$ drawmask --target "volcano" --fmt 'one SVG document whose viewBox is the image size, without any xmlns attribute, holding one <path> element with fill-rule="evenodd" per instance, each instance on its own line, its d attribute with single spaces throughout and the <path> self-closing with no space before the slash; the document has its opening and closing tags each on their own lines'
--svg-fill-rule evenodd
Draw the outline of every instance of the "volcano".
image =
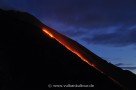
<svg viewBox="0 0 136 90">
<path fill-rule="evenodd" d="M 59 33 L 55 30 L 41 23 L 38 19 L 31 15 L 25 12 L 14 11 L 12 10 L 7 11 L 3 10 L 0 10 L 0 67 L 0 86 L 1 90 L 8 90 L 26 88 L 37 88 L 41 89 L 50 88 L 60 88 L 65 85 L 70 86 L 75 85 L 91 85 L 91 87 L 83 87 L 98 90 L 103 90 L 101 89 L 108 90 L 136 90 L 136 75 L 126 70 L 122 70 L 121 68 L 117 67 L 98 56 L 81 45 L 75 41 L 69 38 L 64 35 Z M 60 87 L 54 87 L 58 85 Z"/>
</svg>

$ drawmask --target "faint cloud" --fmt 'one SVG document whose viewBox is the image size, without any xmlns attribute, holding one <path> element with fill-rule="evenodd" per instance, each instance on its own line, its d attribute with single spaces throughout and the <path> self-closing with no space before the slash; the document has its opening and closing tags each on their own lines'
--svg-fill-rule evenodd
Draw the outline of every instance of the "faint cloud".
<svg viewBox="0 0 136 90">
<path fill-rule="evenodd" d="M 136 70 L 136 67 L 120 67 L 123 69 L 132 70 Z"/>
<path fill-rule="evenodd" d="M 88 43 L 96 44 L 105 45 L 117 47 L 122 47 L 130 45 L 136 45 L 136 29 L 131 29 L 131 30 L 125 27 L 126 28 L 122 28 L 117 30 L 113 33 L 109 33 L 99 34 L 94 35 L 93 38 L 91 38 L 88 36 L 87 36 L 82 39 Z"/>
<path fill-rule="evenodd" d="M 121 66 L 125 64 L 123 63 L 119 63 L 115 64 L 117 66 Z"/>
</svg>

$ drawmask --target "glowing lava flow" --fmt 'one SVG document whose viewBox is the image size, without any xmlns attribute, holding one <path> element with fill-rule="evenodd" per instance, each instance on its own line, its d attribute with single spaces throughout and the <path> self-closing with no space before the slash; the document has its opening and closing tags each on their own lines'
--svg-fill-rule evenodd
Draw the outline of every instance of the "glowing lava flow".
<svg viewBox="0 0 136 90">
<path fill-rule="evenodd" d="M 46 30 L 42 30 L 52 38 L 54 38 L 54 36 L 48 31 Z"/>
<path fill-rule="evenodd" d="M 67 39 L 65 38 L 56 32 L 51 30 L 52 29 L 48 29 L 44 28 L 43 31 L 45 33 L 50 36 L 50 37 L 55 39 L 56 40 L 64 46 L 69 50 L 75 54 L 79 57 L 82 59 L 80 60 L 82 60 L 88 64 L 89 65 L 93 67 L 100 72 L 104 74 L 105 73 L 96 67 L 94 67 L 96 66 L 89 61 L 91 60 L 88 60 L 88 58 L 85 53 L 81 50 L 80 49 L 77 45 L 74 44 L 69 42 L 70 41 L 65 40 Z"/>
<path fill-rule="evenodd" d="M 44 32 L 50 36 L 50 37 L 55 39 L 69 50 L 75 54 L 79 57 L 85 62 L 91 66 L 93 66 L 94 68 L 94 65 L 87 60 L 86 57 L 85 57 L 82 55 L 81 54 L 78 50 L 73 48 L 74 47 L 70 47 L 73 46 L 69 44 L 71 43 L 69 43 L 65 41 L 65 42 L 61 40 L 60 40 L 57 38 L 54 37 L 57 35 L 54 35 L 49 31 L 47 29 L 43 29 Z M 95 67 L 95 68 L 96 68 L 97 67 Z M 100 70 L 99 69 L 99 71 L 100 71 Z"/>
<path fill-rule="evenodd" d="M 63 38 L 65 37 L 61 38 L 63 37 L 59 34 L 55 33 L 48 29 L 43 29 L 43 32 L 50 36 L 50 37 L 55 39 L 56 40 L 64 46 L 69 50 L 75 54 L 79 57 L 82 59 L 80 60 L 82 60 L 88 64 L 89 65 L 93 67 L 100 72 L 104 74 L 101 70 L 96 67 L 94 67 L 96 66 L 89 61 L 91 60 L 88 60 L 88 59 L 83 51 L 79 49 L 76 45 L 72 44 L 66 40 Z"/>
<path fill-rule="evenodd" d="M 42 29 L 44 33 L 48 35 L 52 38 L 53 38 L 63 45 L 64 46 L 69 50 L 75 54 L 79 57 L 82 59 L 80 60 L 82 60 L 88 64 L 89 65 L 93 67 L 100 72 L 105 75 L 109 78 L 114 82 L 120 86 L 120 87 L 124 88 L 120 83 L 111 77 L 107 75 L 101 70 L 98 68 L 93 64 L 91 62 L 88 58 L 85 52 L 80 49 L 80 46 L 79 48 L 77 44 L 76 46 L 76 43 L 71 42 L 67 40 L 67 38 L 55 31 L 50 28 L 46 27 L 48 28 L 44 28 Z"/>
</svg>

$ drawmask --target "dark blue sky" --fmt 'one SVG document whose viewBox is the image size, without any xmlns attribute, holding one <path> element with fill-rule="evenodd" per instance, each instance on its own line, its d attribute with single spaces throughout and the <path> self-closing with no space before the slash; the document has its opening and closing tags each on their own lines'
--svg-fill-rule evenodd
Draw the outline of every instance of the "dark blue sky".
<svg viewBox="0 0 136 90">
<path fill-rule="evenodd" d="M 39 19 L 45 24 L 70 37 L 77 41 L 98 55 L 103 58 L 114 64 L 118 65 L 116 66 L 124 67 L 124 69 L 128 69 L 136 73 L 136 0 L 0 0 L 0 8 L 8 9 L 12 9 L 24 11 L 28 12 L 35 16 Z"/>
</svg>

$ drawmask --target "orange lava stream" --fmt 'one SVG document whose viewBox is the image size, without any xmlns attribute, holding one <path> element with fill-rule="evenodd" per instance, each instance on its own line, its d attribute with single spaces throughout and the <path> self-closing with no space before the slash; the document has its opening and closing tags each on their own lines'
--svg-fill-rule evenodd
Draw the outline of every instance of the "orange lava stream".
<svg viewBox="0 0 136 90">
<path fill-rule="evenodd" d="M 47 28 L 43 28 L 43 30 L 42 28 L 43 32 L 52 38 L 56 40 L 64 46 L 69 50 L 75 54 L 79 57 L 82 59 L 80 60 L 82 60 L 88 64 L 89 65 L 93 67 L 100 72 L 105 75 L 109 78 L 114 82 L 120 86 L 124 88 L 120 83 L 111 77 L 106 75 L 104 72 L 99 69 L 93 64 L 89 61 L 91 60 L 88 60 L 88 59 L 82 50 L 79 49 L 78 46 L 76 47 L 77 46 L 72 44 L 66 40 L 65 41 L 65 37 L 64 39 L 60 34 L 56 33 L 51 30 Z"/>
<path fill-rule="evenodd" d="M 44 32 L 52 38 L 54 38 L 54 36 L 48 31 L 47 30 L 43 30 Z"/>
<path fill-rule="evenodd" d="M 59 35 L 55 34 L 57 33 L 51 33 L 53 32 L 48 29 L 45 29 L 44 27 L 43 32 L 45 33 L 50 36 L 50 37 L 55 39 L 56 40 L 64 46 L 69 50 L 75 54 L 79 57 L 82 59 L 80 60 L 82 60 L 88 64 L 89 65 L 93 67 L 100 72 L 104 74 L 101 70 L 96 67 L 95 66 L 95 65 L 91 63 L 88 59 L 83 53 L 81 50 L 74 48 L 77 47 L 73 45 L 67 41 L 62 39 L 61 36 L 59 39 Z"/>
<path fill-rule="evenodd" d="M 96 68 L 94 65 L 95 64 L 90 63 L 86 58 L 85 56 L 84 58 L 83 54 L 82 56 L 80 52 L 72 47 L 71 48 L 72 44 L 71 46 L 68 42 L 63 42 L 60 40 L 54 37 L 56 36 L 54 35 L 49 31 L 46 29 L 42 30 L 47 34 L 52 38 L 53 38 L 63 45 L 64 46 L 69 50 L 75 54 L 79 57 L 85 62 L 91 66 L 95 67 Z"/>
</svg>

